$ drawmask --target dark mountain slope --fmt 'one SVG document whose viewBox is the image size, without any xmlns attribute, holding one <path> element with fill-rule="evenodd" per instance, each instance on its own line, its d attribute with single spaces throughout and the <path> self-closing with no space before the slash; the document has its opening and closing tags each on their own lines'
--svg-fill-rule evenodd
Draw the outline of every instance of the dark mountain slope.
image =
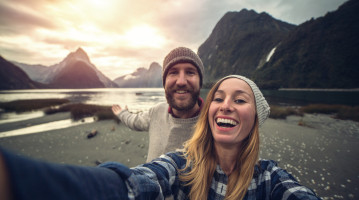
<svg viewBox="0 0 359 200">
<path fill-rule="evenodd" d="M 266 13 L 259 14 L 252 10 L 251 11 L 244 9 L 239 12 L 229 12 L 224 15 L 217 24 L 209 37 L 199 48 L 198 53 L 204 63 L 205 69 L 205 83 L 213 82 L 219 78 L 229 74 L 239 74 L 251 77 L 255 70 L 264 64 L 269 53 L 281 40 L 286 34 L 296 26 L 275 19 Z"/>
<path fill-rule="evenodd" d="M 287 37 L 283 39 L 269 62 L 256 72 L 254 78 L 261 88 L 278 88 L 282 87 L 287 88 L 359 88 L 359 59 L 359 22 L 359 1 L 353 0 L 345 3 L 335 12 L 328 13 L 323 17 L 306 22 L 295 28 Z"/>
<path fill-rule="evenodd" d="M 41 88 L 45 86 L 31 80 L 24 71 L 10 62 L 6 60 L 2 57 L 0 55 L 0 89 L 2 90 L 15 89 L 32 89 Z"/>
</svg>

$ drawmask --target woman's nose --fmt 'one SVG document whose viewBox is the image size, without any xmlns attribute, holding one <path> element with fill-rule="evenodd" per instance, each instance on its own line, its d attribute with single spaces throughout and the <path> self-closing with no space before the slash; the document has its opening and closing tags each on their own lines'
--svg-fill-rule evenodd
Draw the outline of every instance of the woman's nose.
<svg viewBox="0 0 359 200">
<path fill-rule="evenodd" d="M 230 99 L 225 99 L 222 103 L 221 107 L 220 108 L 221 111 L 232 111 L 233 109 Z"/>
</svg>

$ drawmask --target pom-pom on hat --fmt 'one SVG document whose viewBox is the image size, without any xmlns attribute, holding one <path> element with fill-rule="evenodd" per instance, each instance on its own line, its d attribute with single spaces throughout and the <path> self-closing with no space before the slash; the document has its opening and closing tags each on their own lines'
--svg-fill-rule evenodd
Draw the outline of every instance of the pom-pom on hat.
<svg viewBox="0 0 359 200">
<path fill-rule="evenodd" d="M 167 74 L 169 69 L 176 64 L 181 63 L 190 63 L 194 65 L 197 69 L 200 76 L 200 86 L 202 86 L 203 80 L 204 67 L 202 62 L 198 55 L 190 49 L 185 47 L 178 47 L 174 49 L 165 57 L 165 58 L 163 62 L 162 76 L 163 82 L 163 87 L 165 86 L 165 82 Z"/>
<path fill-rule="evenodd" d="M 256 106 L 256 110 L 259 122 L 259 125 L 260 127 L 269 116 L 270 112 L 270 108 L 268 104 L 260 90 L 255 83 L 251 80 L 243 76 L 237 75 L 230 75 L 225 77 L 224 77 L 217 82 L 227 79 L 232 78 L 237 78 L 242 80 L 246 82 L 251 88 L 253 92 L 255 99 Z"/>
</svg>

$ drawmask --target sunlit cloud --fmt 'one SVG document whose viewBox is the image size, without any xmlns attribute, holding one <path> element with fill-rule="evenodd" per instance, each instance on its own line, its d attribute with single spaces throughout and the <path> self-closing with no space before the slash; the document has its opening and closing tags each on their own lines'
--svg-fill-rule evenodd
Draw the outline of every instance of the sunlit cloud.
<svg viewBox="0 0 359 200">
<path fill-rule="evenodd" d="M 123 39 L 125 41 L 131 46 L 138 47 L 148 47 L 159 48 L 163 46 L 165 42 L 165 40 L 154 28 L 147 25 L 140 25 L 131 28 L 124 34 Z"/>
<path fill-rule="evenodd" d="M 0 54 L 6 59 L 31 64 L 41 64 L 49 66 L 60 62 L 66 55 L 80 47 L 87 52 L 93 64 L 107 76 L 111 79 L 131 73 L 140 67 L 148 68 L 153 61 L 162 64 L 164 56 L 172 49 L 179 46 L 185 46 L 197 51 L 198 47 L 207 39 L 216 24 L 227 11 L 239 11 L 244 8 L 253 9 L 258 12 L 266 12 L 276 18 L 290 23 L 299 24 L 313 17 L 323 16 L 327 11 L 334 10 L 346 0 L 318 0 L 314 2 L 309 0 L 295 0 L 291 1 L 277 0 L 225 0 L 221 1 L 211 0 L 158 0 L 152 1 L 142 0 L 32 0 L 2 0 L 0 4 Z"/>
</svg>

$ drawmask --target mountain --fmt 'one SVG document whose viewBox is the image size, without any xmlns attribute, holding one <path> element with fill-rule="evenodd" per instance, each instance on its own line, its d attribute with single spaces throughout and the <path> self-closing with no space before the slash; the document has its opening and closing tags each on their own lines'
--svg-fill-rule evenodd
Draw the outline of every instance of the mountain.
<svg viewBox="0 0 359 200">
<path fill-rule="evenodd" d="M 41 65 L 31 65 L 18 62 L 14 61 L 10 61 L 14 64 L 23 70 L 29 77 L 31 79 L 34 81 L 42 83 L 46 83 L 45 80 L 47 76 L 49 69 L 47 66 Z"/>
<path fill-rule="evenodd" d="M 345 3 L 334 12 L 327 13 L 324 17 L 313 19 L 302 24 L 297 27 L 286 36 L 277 47 L 269 62 L 255 72 L 254 78 L 260 87 L 265 88 L 359 88 L 359 26 L 359 1 L 351 0 Z"/>
<path fill-rule="evenodd" d="M 51 86 L 55 88 L 103 88 L 106 86 L 100 80 L 96 73 L 96 71 L 88 65 L 88 63 L 82 60 L 75 60 L 72 62 L 67 64 L 60 72 L 55 75 L 51 83 Z"/>
<path fill-rule="evenodd" d="M 17 62 L 12 62 L 27 72 L 30 77 L 34 80 L 38 81 L 42 83 L 49 84 L 54 88 L 90 88 L 95 86 L 100 88 L 105 87 L 116 87 L 118 86 L 96 68 L 95 64 L 92 64 L 86 52 L 81 48 L 79 48 L 74 52 L 69 53 L 64 60 L 57 64 L 47 67 L 39 65 L 29 65 Z M 87 70 L 83 72 L 89 78 L 87 86 L 78 70 L 78 69 Z M 63 81 L 59 80 L 59 77 L 67 77 Z M 97 79 L 99 79 L 101 83 L 97 83 Z M 73 82 L 65 82 L 70 80 Z M 76 68 L 77 64 L 80 67 Z M 91 76 L 95 75 L 97 78 Z M 89 82 L 90 80 L 96 82 Z M 95 74 L 91 73 L 95 71 Z M 75 71 L 72 73 L 71 71 Z M 66 76 L 63 75 L 66 74 Z"/>
<path fill-rule="evenodd" d="M 139 68 L 134 72 L 128 75 L 125 75 L 117 78 L 113 81 L 120 87 L 127 87 L 127 88 L 131 87 L 136 88 L 144 87 L 147 88 L 162 87 L 162 69 L 160 65 L 156 62 L 152 62 L 148 70 L 144 68 Z"/>
<path fill-rule="evenodd" d="M 202 60 L 205 67 L 204 82 L 205 86 L 210 84 L 223 76 L 231 74 L 240 74 L 246 76 L 251 77 L 255 70 L 263 65 L 266 61 L 268 56 L 272 49 L 278 45 L 284 36 L 285 36 L 296 26 L 275 19 L 266 13 L 261 13 L 259 14 L 252 10 L 243 9 L 239 12 L 228 12 L 221 18 L 214 28 L 208 39 L 199 47 L 198 54 Z"/>
<path fill-rule="evenodd" d="M 32 81 L 23 70 L 18 67 L 10 62 L 6 60 L 2 57 L 0 55 L 0 90 L 19 89 L 33 89 L 45 87 L 42 84 Z"/>
</svg>

